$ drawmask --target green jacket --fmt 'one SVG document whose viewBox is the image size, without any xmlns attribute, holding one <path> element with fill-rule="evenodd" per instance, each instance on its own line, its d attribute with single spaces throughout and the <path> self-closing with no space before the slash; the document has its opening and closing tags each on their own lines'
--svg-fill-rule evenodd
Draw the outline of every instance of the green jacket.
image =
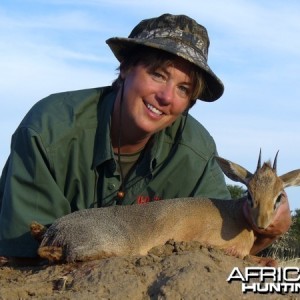
<svg viewBox="0 0 300 300">
<path fill-rule="evenodd" d="M 116 204 L 115 197 L 120 185 L 120 175 L 117 171 L 110 139 L 110 119 L 116 94 L 109 87 L 99 88 L 54 94 L 38 102 L 26 115 L 12 137 L 11 152 L 2 173 L 0 184 L 0 255 L 21 256 L 36 256 L 37 244 L 29 234 L 29 224 L 34 220 L 43 224 L 51 224 L 55 219 L 80 209 Z M 205 196 L 224 199 L 230 197 L 221 170 L 213 158 L 217 154 L 214 141 L 207 131 L 194 118 L 182 116 L 168 128 L 155 135 L 144 151 L 134 170 L 126 181 L 126 193 L 122 204 L 132 204 L 178 197 L 197 196 Z"/>
</svg>

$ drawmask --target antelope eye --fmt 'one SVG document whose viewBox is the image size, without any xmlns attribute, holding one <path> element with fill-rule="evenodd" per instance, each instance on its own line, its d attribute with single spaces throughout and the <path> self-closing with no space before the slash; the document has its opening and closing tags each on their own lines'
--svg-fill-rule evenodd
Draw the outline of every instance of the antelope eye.
<svg viewBox="0 0 300 300">
<path fill-rule="evenodd" d="M 247 201 L 251 208 L 253 208 L 253 202 L 251 194 L 248 192 L 247 193 Z"/>
<path fill-rule="evenodd" d="M 280 204 L 281 203 L 282 195 L 281 193 L 277 198 L 274 205 L 274 210 L 276 210 Z"/>
</svg>

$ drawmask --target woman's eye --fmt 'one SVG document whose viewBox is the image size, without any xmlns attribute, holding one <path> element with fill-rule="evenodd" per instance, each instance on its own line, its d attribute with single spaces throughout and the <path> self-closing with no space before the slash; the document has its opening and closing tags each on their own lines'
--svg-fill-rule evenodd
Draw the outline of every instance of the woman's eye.
<svg viewBox="0 0 300 300">
<path fill-rule="evenodd" d="M 152 73 L 152 77 L 156 80 L 158 80 L 163 81 L 164 79 L 164 78 L 163 74 L 156 71 Z"/>
<path fill-rule="evenodd" d="M 185 86 L 179 86 L 179 89 L 183 94 L 188 95 L 189 95 L 190 91 L 189 88 L 188 88 Z"/>
</svg>

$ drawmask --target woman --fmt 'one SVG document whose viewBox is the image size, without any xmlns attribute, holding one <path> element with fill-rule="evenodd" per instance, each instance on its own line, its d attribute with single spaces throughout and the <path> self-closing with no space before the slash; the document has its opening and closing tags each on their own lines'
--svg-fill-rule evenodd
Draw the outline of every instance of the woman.
<svg viewBox="0 0 300 300">
<path fill-rule="evenodd" d="M 57 218 L 76 210 L 99 206 L 135 204 L 178 197 L 201 196 L 225 199 L 230 197 L 221 171 L 214 158 L 217 154 L 215 143 L 203 126 L 188 114 L 188 109 L 199 99 L 206 101 L 215 101 L 222 95 L 224 88 L 222 83 L 207 64 L 207 57 L 209 42 L 206 29 L 187 16 L 166 14 L 159 17 L 142 21 L 133 30 L 128 38 L 111 38 L 107 42 L 120 63 L 119 76 L 111 87 L 100 88 L 55 94 L 40 101 L 29 111 L 12 137 L 11 152 L 3 171 L 0 184 L 1 213 L 0 218 L 0 255 L 16 257 L 35 257 L 37 245 L 30 236 L 29 225 L 33 220 L 43 224 L 49 225 Z M 286 230 L 286 221 L 284 226 L 279 225 L 280 229 Z"/>
</svg>

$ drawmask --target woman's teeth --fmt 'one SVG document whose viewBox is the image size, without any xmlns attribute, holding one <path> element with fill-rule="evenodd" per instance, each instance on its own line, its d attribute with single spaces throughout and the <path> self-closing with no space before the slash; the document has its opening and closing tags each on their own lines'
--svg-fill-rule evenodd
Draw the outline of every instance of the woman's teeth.
<svg viewBox="0 0 300 300">
<path fill-rule="evenodd" d="M 159 110 L 150 104 L 147 104 L 147 108 L 154 113 L 160 115 L 164 114 Z"/>
</svg>

